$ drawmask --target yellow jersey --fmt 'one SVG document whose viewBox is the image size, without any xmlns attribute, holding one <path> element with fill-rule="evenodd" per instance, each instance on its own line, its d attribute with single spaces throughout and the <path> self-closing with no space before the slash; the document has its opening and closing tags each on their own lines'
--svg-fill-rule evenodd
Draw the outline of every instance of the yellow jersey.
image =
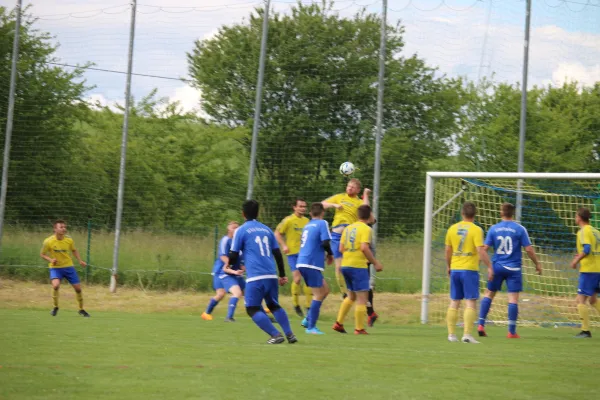
<svg viewBox="0 0 600 400">
<path fill-rule="evenodd" d="M 75 250 L 73 239 L 67 235 L 61 240 L 57 239 L 55 234 L 44 240 L 42 250 L 41 248 L 41 253 L 57 260 L 56 265 L 48 264 L 49 268 L 58 268 L 73 267 L 73 262 L 69 254 L 69 253 Z"/>
<path fill-rule="evenodd" d="M 483 230 L 472 222 L 462 221 L 453 225 L 448 229 L 445 240 L 445 244 L 452 247 L 451 270 L 466 270 L 479 271 L 479 260 L 478 247 L 482 247 L 484 244 Z"/>
<path fill-rule="evenodd" d="M 276 231 L 285 236 L 285 241 L 289 251 L 288 255 L 294 255 L 299 253 L 300 249 L 302 232 L 304 227 L 308 224 L 309 220 L 306 216 L 298 217 L 294 214 L 289 216 L 284 218 L 277 227 Z"/>
<path fill-rule="evenodd" d="M 361 249 L 361 244 L 366 243 L 370 245 L 372 238 L 372 228 L 363 222 L 359 221 L 347 226 L 343 231 L 340 243 L 344 245 L 344 249 L 341 267 L 359 268 L 364 269 L 368 268 L 368 260 Z"/>
<path fill-rule="evenodd" d="M 590 245 L 591 249 L 590 253 L 580 261 L 580 272 L 587 272 L 600 273 L 600 232 L 590 225 L 586 225 L 580 229 L 577 235 L 577 251 L 579 254 L 583 252 L 583 246 L 587 244 Z"/>
<path fill-rule="evenodd" d="M 326 203 L 339 204 L 343 206 L 341 210 L 336 208 L 332 225 L 333 228 L 339 225 L 347 225 L 352 224 L 358 221 L 358 207 L 362 205 L 363 201 L 358 196 L 354 197 L 350 197 L 347 193 L 341 193 L 332 196 L 325 200 Z"/>
</svg>

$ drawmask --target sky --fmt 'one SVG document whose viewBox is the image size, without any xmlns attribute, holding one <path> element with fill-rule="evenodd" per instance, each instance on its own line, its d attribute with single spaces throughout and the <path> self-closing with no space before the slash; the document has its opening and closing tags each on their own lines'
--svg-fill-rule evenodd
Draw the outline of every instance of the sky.
<svg viewBox="0 0 600 400">
<path fill-rule="evenodd" d="M 405 26 L 405 47 L 402 55 L 407 57 L 416 54 L 448 76 L 462 76 L 474 80 L 485 77 L 494 81 L 516 83 L 522 81 L 522 69 L 525 15 L 525 0 L 388 0 L 388 22 L 393 25 L 399 21 Z M 191 51 L 195 41 L 212 37 L 221 26 L 242 23 L 255 7 L 262 7 L 263 1 L 253 0 L 139 0 L 136 21 L 133 72 L 140 74 L 156 75 L 175 79 L 134 76 L 132 80 L 132 93 L 137 99 L 157 87 L 159 95 L 180 102 L 184 110 L 199 110 L 200 93 L 177 78 L 188 78 L 186 52 Z M 566 81 L 575 80 L 586 86 L 600 80 L 600 0 L 533 0 L 531 19 L 529 85 L 559 85 Z M 22 0 L 38 18 L 37 28 L 51 33 L 60 46 L 56 54 L 62 63 L 71 64 L 94 63 L 96 68 L 124 72 L 127 68 L 127 53 L 129 37 L 130 9 L 128 0 Z M 84 74 L 88 84 L 95 86 L 88 94 L 89 98 L 109 105 L 124 102 L 125 74 L 112 72 L 88 71 Z M 364 7 L 370 12 L 381 13 L 382 0 L 338 0 L 333 7 L 340 15 L 350 17 Z M 286 13 L 297 2 L 293 0 L 272 0 L 271 5 L 275 12 Z M 0 0 L 0 5 L 11 8 L 15 0 Z M 305 4 L 313 1 L 301 0 Z"/>
</svg>

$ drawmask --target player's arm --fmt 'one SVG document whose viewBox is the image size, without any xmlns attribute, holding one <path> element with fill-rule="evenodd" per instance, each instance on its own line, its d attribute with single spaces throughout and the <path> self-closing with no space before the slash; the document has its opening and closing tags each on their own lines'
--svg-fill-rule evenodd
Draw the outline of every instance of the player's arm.
<svg viewBox="0 0 600 400">
<path fill-rule="evenodd" d="M 376 271 L 382 271 L 383 267 L 381 263 L 375 258 L 372 252 L 369 242 L 362 242 L 360 246 L 360 248 L 363 253 L 369 262 L 370 263 L 375 267 Z"/>
<path fill-rule="evenodd" d="M 49 254 L 50 249 L 46 241 L 44 241 L 43 246 L 40 252 L 40 257 L 45 260 L 49 263 L 53 265 L 56 265 L 57 260 L 47 255 L 48 252 Z"/>
<path fill-rule="evenodd" d="M 579 262 L 590 254 L 591 250 L 591 245 L 589 244 L 584 244 L 583 247 L 583 251 L 575 256 L 571 263 L 571 268 L 576 269 Z"/>
<path fill-rule="evenodd" d="M 280 247 L 283 251 L 283 253 L 287 254 L 289 253 L 289 249 L 286 244 L 285 240 L 283 236 L 279 231 L 279 229 L 276 229 L 275 233 L 275 237 Z"/>
<path fill-rule="evenodd" d="M 333 263 L 333 254 L 330 243 L 330 239 L 326 239 L 322 241 L 322 244 L 321 244 L 327 255 L 326 254 L 327 264 L 329 265 Z"/>
<path fill-rule="evenodd" d="M 73 248 L 72 249 L 72 253 L 76 258 L 81 266 L 84 267 L 87 265 L 85 261 L 83 261 L 77 249 Z"/>
<path fill-rule="evenodd" d="M 340 209 L 344 208 L 342 206 L 339 202 L 338 195 L 334 195 L 326 199 L 321 202 L 324 208 L 326 209 L 333 208 Z"/>
<path fill-rule="evenodd" d="M 542 267 L 540 262 L 535 252 L 534 248 L 530 245 L 531 246 L 527 246 L 524 248 L 528 256 L 535 265 L 537 274 L 540 275 L 542 274 Z"/>
<path fill-rule="evenodd" d="M 446 245 L 445 248 L 445 257 L 447 268 L 447 272 L 449 276 L 451 271 L 451 266 L 452 256 L 453 250 L 451 245 Z"/>
<path fill-rule="evenodd" d="M 487 250 L 486 245 L 484 245 L 477 247 L 477 248 L 479 255 L 481 261 L 487 266 L 488 270 L 488 279 L 490 282 L 493 278 L 493 270 L 492 266 Z"/>
</svg>

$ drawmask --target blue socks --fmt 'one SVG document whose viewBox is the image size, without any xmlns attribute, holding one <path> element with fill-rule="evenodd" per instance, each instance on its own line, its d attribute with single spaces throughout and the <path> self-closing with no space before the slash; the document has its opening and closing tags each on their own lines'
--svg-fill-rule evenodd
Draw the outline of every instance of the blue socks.
<svg viewBox="0 0 600 400">
<path fill-rule="evenodd" d="M 481 302 L 480 307 L 479 320 L 478 324 L 484 326 L 488 314 L 491 307 L 492 301 L 489 297 L 484 297 Z"/>
<path fill-rule="evenodd" d="M 276 310 L 275 311 L 271 310 L 272 313 L 277 322 L 281 327 L 286 335 L 292 334 L 292 330 L 290 324 L 287 313 L 286 312 L 283 308 L 280 308 Z"/>
<path fill-rule="evenodd" d="M 275 327 L 268 317 L 264 312 L 261 311 L 256 313 L 252 317 L 252 319 L 256 325 L 270 336 L 278 336 L 280 333 Z M 289 321 L 288 326 L 289 328 Z"/>
<path fill-rule="evenodd" d="M 508 317 L 509 331 L 512 335 L 516 333 L 516 324 L 518 316 L 518 304 L 513 303 L 509 303 L 508 306 Z"/>
<path fill-rule="evenodd" d="M 216 306 L 219 302 L 217 301 L 213 298 L 211 298 L 209 303 L 205 312 L 208 314 L 211 314 Z"/>
<path fill-rule="evenodd" d="M 318 301 L 313 299 L 309 310 L 308 317 L 308 329 L 316 328 L 316 324 L 319 317 L 321 305 L 322 305 L 322 301 Z"/>
<path fill-rule="evenodd" d="M 236 307 L 239 299 L 235 297 L 231 297 L 229 301 L 229 305 L 228 309 L 227 318 L 229 319 L 233 318 Z"/>
</svg>

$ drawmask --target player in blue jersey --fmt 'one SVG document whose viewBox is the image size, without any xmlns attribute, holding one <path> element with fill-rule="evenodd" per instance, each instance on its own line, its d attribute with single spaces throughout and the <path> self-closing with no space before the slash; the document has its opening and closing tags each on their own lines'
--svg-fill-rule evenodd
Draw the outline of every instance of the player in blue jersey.
<svg viewBox="0 0 600 400">
<path fill-rule="evenodd" d="M 493 270 L 493 279 L 488 282 L 485 296 L 481 302 L 478 330 L 479 336 L 487 336 L 485 329 L 485 322 L 493 300 L 498 290 L 502 289 L 502 283 L 506 281 L 508 296 L 508 338 L 520 338 L 516 331 L 516 323 L 518 315 L 518 302 L 519 294 L 522 290 L 522 247 L 533 262 L 539 275 L 542 271 L 541 264 L 536 255 L 525 227 L 517 223 L 513 219 L 515 207 L 512 203 L 502 203 L 500 213 L 502 221 L 490 228 L 484 243 L 484 251 L 493 246 L 495 252 L 492 258 Z"/>
<path fill-rule="evenodd" d="M 247 312 L 257 326 L 269 335 L 268 344 L 279 344 L 285 341 L 284 337 L 273 324 L 261 307 L 263 299 L 278 323 L 282 328 L 289 343 L 294 343 L 298 341 L 291 328 L 287 313 L 278 303 L 278 285 L 285 285 L 288 280 L 285 274 L 283 257 L 273 232 L 270 228 L 256 220 L 259 212 L 259 203 L 255 200 L 247 200 L 243 203 L 242 210 L 246 222 L 235 231 L 231 248 L 229 252 L 229 262 L 232 266 L 237 262 L 240 252 L 244 253 L 246 272 L 247 277 L 246 282 L 245 300 Z M 276 270 L 275 260 L 277 264 Z"/>
<path fill-rule="evenodd" d="M 218 256 L 214 263 L 212 272 L 213 278 L 213 288 L 215 291 L 215 296 L 211 298 L 205 312 L 200 316 L 204 320 L 212 320 L 213 318 L 211 314 L 216 306 L 225 295 L 227 292 L 220 277 L 223 273 L 223 267 L 229 263 L 228 255 L 232 240 L 235 230 L 239 227 L 239 223 L 235 221 L 230 221 L 227 226 L 227 234 L 221 238 L 219 243 Z"/>
<path fill-rule="evenodd" d="M 306 323 L 306 333 L 313 334 L 324 334 L 316 327 L 322 303 L 329 293 L 329 287 L 323 276 L 326 258 L 329 265 L 333 263 L 333 253 L 330 245 L 331 237 L 327 221 L 323 220 L 325 210 L 322 204 L 318 202 L 311 205 L 310 214 L 312 218 L 302 231 L 300 249 L 298 257 L 297 267 L 301 274 L 307 286 L 312 289 L 313 297 L 309 310 Z"/>
</svg>

